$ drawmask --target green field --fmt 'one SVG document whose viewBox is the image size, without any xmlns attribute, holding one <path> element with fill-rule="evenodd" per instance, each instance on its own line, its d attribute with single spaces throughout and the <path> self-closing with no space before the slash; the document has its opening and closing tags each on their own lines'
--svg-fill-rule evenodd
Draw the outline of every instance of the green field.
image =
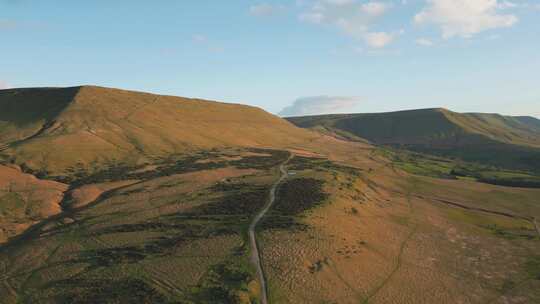
<svg viewBox="0 0 540 304">
<path fill-rule="evenodd" d="M 393 164 L 397 167 L 412 174 L 449 179 L 461 179 L 505 186 L 532 188 L 540 188 L 540 174 L 533 172 L 510 170 L 482 164 L 478 163 L 466 162 L 459 160 L 434 156 L 390 147 L 379 147 L 378 153 L 392 160 Z"/>
</svg>

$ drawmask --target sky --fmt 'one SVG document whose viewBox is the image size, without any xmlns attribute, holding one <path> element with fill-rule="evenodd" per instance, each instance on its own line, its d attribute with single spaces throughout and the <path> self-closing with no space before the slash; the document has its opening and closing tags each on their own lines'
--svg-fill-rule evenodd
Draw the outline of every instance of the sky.
<svg viewBox="0 0 540 304">
<path fill-rule="evenodd" d="M 486 112 L 540 117 L 540 0 L 277 0 L 273 1 L 221 0 L 162 0 L 158 1 L 124 0 L 62 1 L 0 0 L 0 88 L 57 86 L 96 85 L 253 105 L 283 116 L 357 112 L 377 112 L 421 108 L 443 107 L 457 112 Z"/>
</svg>

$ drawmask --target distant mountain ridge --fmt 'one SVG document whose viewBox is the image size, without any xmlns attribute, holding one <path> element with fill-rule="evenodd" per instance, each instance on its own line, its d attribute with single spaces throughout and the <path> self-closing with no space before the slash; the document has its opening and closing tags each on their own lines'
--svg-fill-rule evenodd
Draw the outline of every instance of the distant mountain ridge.
<svg viewBox="0 0 540 304">
<path fill-rule="evenodd" d="M 59 172 L 75 164 L 85 165 L 113 160 L 135 162 L 145 158 L 174 153 L 186 153 L 197 150 L 228 146 L 252 146 L 279 147 L 310 138 L 314 135 L 258 108 L 243 105 L 159 95 L 92 86 L 64 88 L 36 88 L 0 90 L 0 151 L 4 161 L 27 166 L 35 170 Z"/>
<path fill-rule="evenodd" d="M 298 126 L 306 128 L 321 128 L 338 134 L 366 139 L 376 144 L 404 146 L 412 150 L 460 158 L 469 161 L 475 161 L 498 165 L 502 165 L 519 169 L 533 168 L 540 171 L 540 120 L 530 117 L 514 117 L 495 114 L 473 113 L 458 113 L 439 108 L 382 113 L 325 115 L 301 117 L 291 117 L 287 119 Z"/>
<path fill-rule="evenodd" d="M 528 116 L 515 116 L 517 117 L 513 117 L 522 123 L 533 129 L 538 132 L 540 132 L 540 119 L 534 117 Z"/>
</svg>

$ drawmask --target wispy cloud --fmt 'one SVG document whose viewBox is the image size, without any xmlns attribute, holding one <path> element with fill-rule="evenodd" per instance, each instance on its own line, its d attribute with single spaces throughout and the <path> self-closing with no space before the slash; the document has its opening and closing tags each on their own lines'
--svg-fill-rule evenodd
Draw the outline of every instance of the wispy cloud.
<svg viewBox="0 0 540 304">
<path fill-rule="evenodd" d="M 276 5 L 265 3 L 261 3 L 254 5 L 250 6 L 249 10 L 249 14 L 253 16 L 262 17 L 264 17 L 273 16 L 284 12 L 286 9 L 284 5 Z"/>
<path fill-rule="evenodd" d="M 299 15 L 299 19 L 304 22 L 319 25 L 329 25 L 338 29 L 343 33 L 357 40 L 362 41 L 371 48 L 381 48 L 391 43 L 398 35 L 397 33 L 381 31 L 374 31 L 372 28 L 375 22 L 395 6 L 391 3 L 376 1 L 360 2 L 356 0 L 320 0 L 313 3 Z"/>
<path fill-rule="evenodd" d="M 360 8 L 362 12 L 363 12 L 369 16 L 376 17 L 381 16 L 387 12 L 392 6 L 393 5 L 381 2 L 371 1 L 373 2 L 368 2 L 364 4 L 362 4 Z"/>
<path fill-rule="evenodd" d="M 510 27 L 518 22 L 518 17 L 511 14 L 504 13 L 501 11 L 514 7 L 513 3 L 508 1 L 486 0 L 427 0 L 427 6 L 413 18 L 416 24 L 435 24 L 441 28 L 443 38 L 448 39 L 456 36 L 460 37 L 469 38 L 476 34 L 487 30 L 499 28 Z"/>
<path fill-rule="evenodd" d="M 359 97 L 329 96 L 314 96 L 310 97 L 302 97 L 294 101 L 292 105 L 285 108 L 278 114 L 285 117 L 292 116 L 314 115 L 321 114 L 328 114 L 351 111 L 350 110 L 361 102 Z"/>
<path fill-rule="evenodd" d="M 392 42 L 395 38 L 398 35 L 394 33 L 382 32 L 370 32 L 365 34 L 365 41 L 367 45 L 373 48 L 382 48 L 386 46 Z"/>
</svg>

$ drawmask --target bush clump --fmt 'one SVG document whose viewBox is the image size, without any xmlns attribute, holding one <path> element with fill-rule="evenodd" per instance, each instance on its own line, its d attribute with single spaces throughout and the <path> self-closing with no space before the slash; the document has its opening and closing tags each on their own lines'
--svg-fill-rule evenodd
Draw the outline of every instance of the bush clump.
<svg viewBox="0 0 540 304">
<path fill-rule="evenodd" d="M 277 199 L 273 208 L 276 211 L 284 215 L 299 215 L 305 211 L 315 207 L 320 204 L 328 198 L 328 194 L 323 191 L 324 181 L 312 178 L 296 178 L 298 179 L 287 180 L 278 190 Z"/>
</svg>

